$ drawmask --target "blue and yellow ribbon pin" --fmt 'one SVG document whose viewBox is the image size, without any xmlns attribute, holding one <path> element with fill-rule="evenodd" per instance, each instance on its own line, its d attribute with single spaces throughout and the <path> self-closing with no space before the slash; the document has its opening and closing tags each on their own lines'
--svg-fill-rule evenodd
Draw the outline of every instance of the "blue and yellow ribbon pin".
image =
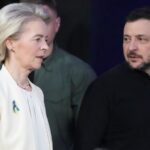
<svg viewBox="0 0 150 150">
<path fill-rule="evenodd" d="M 12 101 L 13 109 L 13 110 L 15 113 L 19 111 L 20 110 L 18 106 L 17 105 L 15 100 Z"/>
</svg>

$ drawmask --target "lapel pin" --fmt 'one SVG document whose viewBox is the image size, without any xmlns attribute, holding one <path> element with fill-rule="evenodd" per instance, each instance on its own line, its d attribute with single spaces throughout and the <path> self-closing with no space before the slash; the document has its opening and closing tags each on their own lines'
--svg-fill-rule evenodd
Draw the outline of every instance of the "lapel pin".
<svg viewBox="0 0 150 150">
<path fill-rule="evenodd" d="M 15 101 L 15 100 L 12 101 L 13 109 L 13 110 L 15 113 L 19 111 L 20 110 L 17 105 Z"/>
</svg>

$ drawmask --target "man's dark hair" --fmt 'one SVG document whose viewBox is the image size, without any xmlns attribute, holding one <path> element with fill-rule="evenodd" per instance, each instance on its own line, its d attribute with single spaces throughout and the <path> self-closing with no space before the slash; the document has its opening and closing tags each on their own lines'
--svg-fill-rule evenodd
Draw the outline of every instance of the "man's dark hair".
<svg viewBox="0 0 150 150">
<path fill-rule="evenodd" d="M 146 7 L 144 7 L 138 8 L 132 11 L 131 10 L 131 14 L 130 12 L 129 14 L 126 18 L 126 22 L 130 22 L 135 21 L 141 19 L 146 19 L 150 20 L 150 6 Z"/>
<path fill-rule="evenodd" d="M 46 5 L 55 11 L 58 16 L 58 13 L 59 15 L 58 10 L 57 4 L 55 0 L 37 0 L 38 5 L 39 4 Z"/>
</svg>

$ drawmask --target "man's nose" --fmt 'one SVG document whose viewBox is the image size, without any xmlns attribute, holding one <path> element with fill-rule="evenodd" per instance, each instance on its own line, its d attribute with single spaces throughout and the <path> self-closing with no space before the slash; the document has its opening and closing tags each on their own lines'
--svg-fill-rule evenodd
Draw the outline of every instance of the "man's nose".
<svg viewBox="0 0 150 150">
<path fill-rule="evenodd" d="M 131 40 L 129 44 L 129 47 L 128 47 L 130 51 L 134 51 L 137 50 L 138 44 L 136 40 Z"/>
</svg>

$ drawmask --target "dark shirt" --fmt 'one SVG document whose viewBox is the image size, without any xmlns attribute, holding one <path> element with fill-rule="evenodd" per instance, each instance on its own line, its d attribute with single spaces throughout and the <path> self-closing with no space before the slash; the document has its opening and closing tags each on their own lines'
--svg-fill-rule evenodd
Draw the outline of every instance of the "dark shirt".
<svg viewBox="0 0 150 150">
<path fill-rule="evenodd" d="M 146 73 L 139 71 L 130 69 L 127 64 L 122 64 L 104 74 L 95 81 L 88 89 L 84 98 L 79 115 L 79 119 L 77 125 L 76 139 L 75 146 L 75 150 L 94 150 L 94 148 L 102 147 L 107 148 L 111 150 L 150 150 L 150 77 Z"/>
</svg>

